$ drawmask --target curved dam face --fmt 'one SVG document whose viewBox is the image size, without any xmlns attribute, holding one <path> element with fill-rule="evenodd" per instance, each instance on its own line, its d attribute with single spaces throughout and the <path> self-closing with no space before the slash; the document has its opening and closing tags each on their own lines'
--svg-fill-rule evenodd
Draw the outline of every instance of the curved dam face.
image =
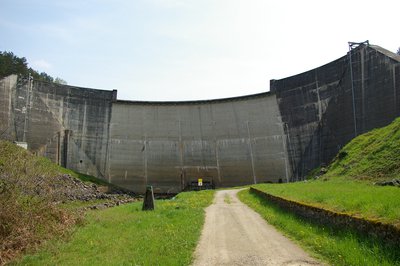
<svg viewBox="0 0 400 266">
<path fill-rule="evenodd" d="M 139 185 L 142 191 L 146 184 L 154 184 L 155 188 L 162 191 L 175 192 L 187 186 L 187 184 L 201 178 L 205 181 L 212 181 L 217 187 L 249 184 L 263 182 L 276 182 L 288 179 L 287 163 L 284 142 L 285 138 L 275 95 L 265 93 L 258 95 L 224 100 L 172 103 L 145 103 L 118 101 L 113 104 L 110 130 L 109 175 L 111 182 L 133 189 Z"/>
<path fill-rule="evenodd" d="M 117 91 L 98 90 L 36 81 L 14 75 L 0 79 L 0 138 L 27 143 L 30 150 L 44 156 L 65 167 L 101 178 L 141 194 L 147 185 L 152 185 L 157 193 L 180 192 L 192 182 L 200 178 L 207 182 L 212 182 L 218 187 L 223 187 L 266 182 L 284 182 L 300 180 L 313 168 L 329 163 L 338 151 L 355 136 L 377 127 L 385 126 L 400 114 L 400 57 L 380 47 L 371 45 L 361 45 L 344 56 L 328 64 L 288 78 L 271 81 L 271 92 L 226 99 L 185 102 L 138 102 L 117 100 Z"/>
</svg>

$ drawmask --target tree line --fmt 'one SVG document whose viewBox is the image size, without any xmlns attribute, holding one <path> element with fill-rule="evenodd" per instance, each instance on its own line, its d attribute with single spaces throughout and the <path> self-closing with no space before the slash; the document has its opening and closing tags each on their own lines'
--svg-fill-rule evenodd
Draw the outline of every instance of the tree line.
<svg viewBox="0 0 400 266">
<path fill-rule="evenodd" d="M 15 74 L 28 77 L 29 73 L 35 80 L 48 82 L 52 82 L 60 84 L 67 84 L 66 81 L 58 77 L 54 78 L 46 73 L 44 72 L 39 72 L 35 70 L 30 67 L 28 67 L 28 63 L 25 57 L 19 57 L 11 52 L 5 51 L 0 53 L 0 79 L 12 74 Z"/>
</svg>

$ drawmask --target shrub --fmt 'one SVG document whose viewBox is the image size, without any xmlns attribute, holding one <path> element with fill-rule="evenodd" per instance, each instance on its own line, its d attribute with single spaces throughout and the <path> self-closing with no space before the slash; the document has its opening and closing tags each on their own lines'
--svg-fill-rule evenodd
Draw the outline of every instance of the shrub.
<svg viewBox="0 0 400 266">
<path fill-rule="evenodd" d="M 52 188 L 53 184 L 56 180 L 57 172 L 50 162 L 42 158 L 37 157 L 30 154 L 26 151 L 10 143 L 4 141 L 0 141 L 0 265 L 5 263 L 23 251 L 34 248 L 43 241 L 55 235 L 63 235 L 67 228 L 78 221 L 77 215 L 70 211 L 58 207 L 53 200 L 56 196 Z"/>
</svg>

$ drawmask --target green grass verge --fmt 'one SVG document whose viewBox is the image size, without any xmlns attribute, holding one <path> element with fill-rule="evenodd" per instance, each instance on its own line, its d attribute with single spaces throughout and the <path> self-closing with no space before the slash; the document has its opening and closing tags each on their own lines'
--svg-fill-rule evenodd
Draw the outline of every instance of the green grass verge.
<svg viewBox="0 0 400 266">
<path fill-rule="evenodd" d="M 262 198 L 250 193 L 249 190 L 244 190 L 238 193 L 239 199 L 249 206 L 257 212 L 272 225 L 299 244 L 311 254 L 323 261 L 327 262 L 331 265 L 357 265 L 370 266 L 383 265 L 400 265 L 400 249 L 396 246 L 391 246 L 373 238 L 364 236 L 344 228 L 332 228 L 320 225 L 304 219 L 300 218 L 293 214 L 284 210 Z"/>
<path fill-rule="evenodd" d="M 400 226 L 400 189 L 396 187 L 387 187 L 375 186 L 371 184 L 337 178 L 326 181 L 317 180 L 313 181 L 282 184 L 262 184 L 254 185 L 254 187 L 275 196 L 278 196 L 295 201 L 301 202 L 326 209 L 365 218 L 372 220 L 376 220 Z"/>
<path fill-rule="evenodd" d="M 200 235 L 204 221 L 204 208 L 212 202 L 214 191 L 201 191 L 197 192 L 186 192 L 179 194 L 174 200 L 164 200 L 156 201 L 156 211 L 141 211 L 142 203 L 140 202 L 88 213 L 85 225 L 78 228 L 73 234 L 68 241 L 54 241 L 45 245 L 43 250 L 35 254 L 26 256 L 18 264 L 23 265 L 187 265 L 191 263 L 193 253 Z"/>
</svg>

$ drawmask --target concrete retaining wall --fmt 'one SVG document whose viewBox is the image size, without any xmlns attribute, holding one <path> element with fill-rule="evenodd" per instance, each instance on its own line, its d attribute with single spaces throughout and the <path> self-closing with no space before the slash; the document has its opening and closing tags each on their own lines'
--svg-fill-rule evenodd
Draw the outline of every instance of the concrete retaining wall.
<svg viewBox="0 0 400 266">
<path fill-rule="evenodd" d="M 393 243 L 394 244 L 400 244 L 400 229 L 392 225 L 356 217 L 319 208 L 302 203 L 289 200 L 269 194 L 255 188 L 251 187 L 250 192 L 273 203 L 286 210 L 299 216 L 310 220 L 314 222 L 340 228 L 350 228 L 364 234 L 380 238 Z"/>
</svg>

